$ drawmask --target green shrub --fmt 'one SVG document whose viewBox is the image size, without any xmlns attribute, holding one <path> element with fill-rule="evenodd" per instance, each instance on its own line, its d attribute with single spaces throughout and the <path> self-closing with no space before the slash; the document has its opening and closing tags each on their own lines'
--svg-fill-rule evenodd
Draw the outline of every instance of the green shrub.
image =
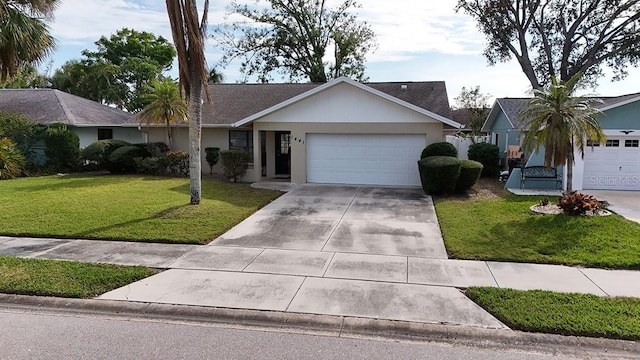
<svg viewBox="0 0 640 360">
<path fill-rule="evenodd" d="M 76 133 L 68 129 L 66 124 L 56 123 L 49 126 L 45 133 L 45 155 L 47 158 L 47 163 L 53 170 L 61 172 L 72 171 L 78 168 L 80 161 L 80 155 L 79 138 Z"/>
<path fill-rule="evenodd" d="M 222 161 L 222 165 L 225 177 L 231 181 L 236 182 L 243 176 L 246 174 L 250 160 L 250 155 L 247 151 L 233 150 L 220 151 L 220 156 Z"/>
<path fill-rule="evenodd" d="M 43 139 L 45 127 L 36 123 L 21 113 L 11 113 L 0 111 L 0 138 L 6 137 L 11 140 L 25 158 L 25 165 L 39 164 L 38 155 L 33 150 L 34 145 Z"/>
<path fill-rule="evenodd" d="M 218 163 L 220 152 L 219 154 L 220 149 L 216 147 L 208 147 L 204 149 L 206 153 L 206 160 L 208 164 L 210 167 L 210 174 L 214 173 L 213 172 L 213 167 Z"/>
<path fill-rule="evenodd" d="M 173 151 L 167 153 L 167 164 L 168 170 L 170 174 L 178 175 L 188 177 L 189 175 L 189 153 L 182 151 Z"/>
<path fill-rule="evenodd" d="M 152 157 L 166 157 L 170 149 L 169 149 L 168 145 L 163 142 L 152 142 L 144 144 L 143 144 L 146 150 L 150 155 Z"/>
<path fill-rule="evenodd" d="M 25 162 L 25 158 L 15 144 L 8 138 L 0 138 L 0 180 L 13 178 L 21 175 Z"/>
<path fill-rule="evenodd" d="M 168 161 L 166 157 L 147 157 L 146 158 L 140 157 L 134 158 L 136 165 L 136 169 L 138 173 L 153 175 L 159 175 L 167 173 Z"/>
<path fill-rule="evenodd" d="M 88 162 L 96 165 L 100 168 L 104 168 L 107 161 L 109 155 L 118 148 L 123 146 L 130 145 L 129 143 L 121 140 L 111 139 L 106 139 L 97 141 L 84 148 L 81 152 L 81 158 L 84 162 Z"/>
<path fill-rule="evenodd" d="M 469 146 L 468 159 L 480 162 L 484 167 L 481 176 L 486 177 L 491 177 L 499 175 L 499 168 L 500 150 L 497 145 L 486 143 L 476 143 Z"/>
<path fill-rule="evenodd" d="M 434 143 L 429 145 L 423 150 L 421 155 L 421 159 L 432 156 L 442 156 L 457 157 L 458 155 L 457 150 L 453 144 L 446 142 L 440 142 Z"/>
<path fill-rule="evenodd" d="M 106 165 L 107 169 L 108 170 L 113 173 L 131 173 L 136 171 L 136 163 L 135 158 L 144 158 L 149 156 L 149 153 L 144 149 L 138 146 L 130 145 L 125 145 L 114 150 L 108 157 L 108 161 Z"/>
<path fill-rule="evenodd" d="M 423 189 L 427 194 L 445 194 L 454 193 L 458 179 L 460 175 L 461 161 L 455 157 L 443 156 L 431 156 L 418 161 L 420 176 Z"/>
<path fill-rule="evenodd" d="M 456 184 L 456 192 L 464 192 L 470 189 L 476 183 L 480 176 L 483 168 L 482 164 L 476 161 L 470 160 L 461 160 L 460 174 L 458 180 Z"/>
</svg>

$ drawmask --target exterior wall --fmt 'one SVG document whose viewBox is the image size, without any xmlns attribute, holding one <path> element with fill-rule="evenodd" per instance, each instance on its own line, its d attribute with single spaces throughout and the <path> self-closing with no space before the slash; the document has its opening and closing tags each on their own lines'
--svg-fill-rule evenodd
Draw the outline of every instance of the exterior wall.
<svg viewBox="0 0 640 360">
<path fill-rule="evenodd" d="M 229 150 L 229 130 L 251 130 L 251 128 L 203 128 L 201 136 L 201 155 L 202 173 L 209 174 L 210 168 L 206 160 L 206 154 L 204 150 L 207 147 L 217 147 L 221 150 Z M 172 127 L 173 143 L 173 150 L 189 152 L 189 132 L 187 127 Z M 255 161 L 259 162 L 260 157 L 259 138 L 259 134 L 254 133 L 254 166 L 250 166 L 245 176 L 242 181 L 252 182 L 260 179 L 260 167 L 255 165 Z M 158 142 L 156 141 L 166 142 L 166 130 L 163 128 L 148 128 L 148 142 Z M 213 168 L 213 174 L 223 174 L 221 163 L 219 162 Z M 256 149 L 256 135 L 257 137 L 258 144 Z M 257 148 L 257 156 L 255 151 Z"/>
<path fill-rule="evenodd" d="M 523 189 L 539 189 L 546 190 L 550 189 L 557 190 L 557 184 L 555 180 L 526 180 Z M 528 159 L 525 166 L 544 166 L 544 153 L 545 149 L 541 146 L 538 152 L 533 152 Z M 521 174 L 521 170 L 517 167 L 511 173 L 505 185 L 505 188 L 520 188 Z M 562 179 L 566 179 L 566 170 L 564 166 L 557 167 L 557 172 L 562 175 Z M 563 180 L 562 188 L 566 188 L 566 184 Z M 576 166 L 574 166 L 574 180 L 575 178 Z M 576 189 L 576 185 L 574 181 L 574 189 Z M 580 180 L 580 187 L 582 183 Z"/>
<path fill-rule="evenodd" d="M 80 148 L 84 148 L 98 140 L 98 128 L 103 129 L 113 129 L 113 138 L 116 139 L 126 141 L 130 143 L 140 143 L 144 141 L 142 132 L 135 127 L 119 127 L 98 126 L 94 127 L 69 127 L 79 136 L 80 142 Z"/>
<path fill-rule="evenodd" d="M 292 138 L 291 153 L 291 181 L 297 183 L 304 183 L 307 181 L 306 146 L 306 134 L 315 133 L 368 134 L 424 134 L 427 140 L 427 144 L 435 142 L 443 141 L 443 124 L 439 122 L 435 123 L 397 123 L 393 124 L 389 123 L 384 124 L 380 123 L 308 123 L 304 122 L 294 123 L 279 123 L 258 121 L 254 123 L 254 142 L 259 138 L 259 131 L 291 131 Z M 259 161 L 259 145 L 254 144 L 254 158 Z M 267 147 L 267 158 L 270 159 L 271 153 L 275 151 L 273 147 Z M 253 177 L 254 181 L 259 180 L 259 177 Z M 255 168 L 259 168 L 257 162 Z"/>
<path fill-rule="evenodd" d="M 619 130 L 640 130 L 640 101 L 637 101 L 618 107 L 606 110 L 603 115 L 598 116 L 598 121 L 603 129 L 608 130 L 612 129 Z"/>
<path fill-rule="evenodd" d="M 394 122 L 409 123 L 440 122 L 434 119 L 429 119 L 424 115 L 381 97 L 354 87 L 349 84 L 343 83 L 309 97 L 305 99 L 260 118 L 255 122 L 302 123 L 390 123 Z"/>
<path fill-rule="evenodd" d="M 499 146 L 502 157 L 506 157 L 506 151 L 508 145 L 521 145 L 520 140 L 520 134 L 519 130 L 512 128 L 511 124 L 508 119 L 504 113 L 500 112 L 497 116 L 491 128 L 490 135 L 490 142 L 495 145 Z M 498 135 L 498 143 L 495 142 L 496 134 Z"/>
</svg>

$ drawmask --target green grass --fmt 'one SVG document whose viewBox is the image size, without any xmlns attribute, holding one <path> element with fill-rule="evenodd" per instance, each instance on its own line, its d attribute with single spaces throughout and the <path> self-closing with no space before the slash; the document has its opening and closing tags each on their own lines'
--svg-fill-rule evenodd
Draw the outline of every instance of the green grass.
<svg viewBox="0 0 640 360">
<path fill-rule="evenodd" d="M 173 178 L 130 176 L 96 176 L 75 175 L 71 176 L 53 176 L 0 181 L 0 235 L 21 236 L 144 241 L 188 243 L 206 243 L 223 233 L 263 206 L 279 196 L 279 192 L 252 188 L 247 184 L 236 184 L 202 179 L 202 204 L 195 206 L 189 205 L 189 180 L 184 178 Z"/>
<path fill-rule="evenodd" d="M 15 294 L 80 298 L 92 297 L 139 280 L 157 273 L 155 270 L 139 266 L 120 266 L 104 264 L 94 264 L 65 261 L 34 259 L 27 259 L 12 257 L 0 256 L 0 292 Z"/>
<path fill-rule="evenodd" d="M 436 209 L 446 247 L 450 256 L 455 258 L 523 262 L 549 263 L 611 268 L 640 269 L 640 224 L 629 221 L 617 215 L 605 216 L 577 216 L 536 214 L 528 208 L 540 202 L 541 197 L 508 195 L 502 198 L 481 200 L 452 198 L 444 198 L 436 200 Z"/>
<path fill-rule="evenodd" d="M 469 288 L 466 293 L 470 298 L 513 329 L 531 332 L 539 332 L 569 335 L 612 338 L 617 339 L 640 340 L 640 299 L 624 298 L 609 298 L 592 295 L 568 293 L 557 293 L 537 290 L 531 291 L 519 291 L 510 289 L 490 288 Z"/>
</svg>

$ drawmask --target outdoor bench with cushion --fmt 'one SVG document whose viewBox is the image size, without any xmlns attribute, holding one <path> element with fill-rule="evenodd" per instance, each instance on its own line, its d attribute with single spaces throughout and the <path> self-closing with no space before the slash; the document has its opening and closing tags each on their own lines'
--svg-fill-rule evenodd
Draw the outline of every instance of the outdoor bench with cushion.
<svg viewBox="0 0 640 360">
<path fill-rule="evenodd" d="M 558 175 L 556 168 L 541 166 L 526 166 L 521 168 L 521 188 L 524 188 L 524 184 L 526 180 L 551 180 L 555 181 L 555 188 L 558 189 L 558 184 L 562 184 L 562 179 Z"/>
</svg>

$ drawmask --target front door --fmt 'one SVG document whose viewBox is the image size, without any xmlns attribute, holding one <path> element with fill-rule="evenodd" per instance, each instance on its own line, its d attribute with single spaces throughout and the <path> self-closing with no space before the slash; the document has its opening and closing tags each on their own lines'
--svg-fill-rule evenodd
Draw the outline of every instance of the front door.
<svg viewBox="0 0 640 360">
<path fill-rule="evenodd" d="M 275 168 L 276 176 L 281 175 L 291 175 L 291 159 L 290 155 L 291 147 L 291 132 L 275 132 Z"/>
</svg>

